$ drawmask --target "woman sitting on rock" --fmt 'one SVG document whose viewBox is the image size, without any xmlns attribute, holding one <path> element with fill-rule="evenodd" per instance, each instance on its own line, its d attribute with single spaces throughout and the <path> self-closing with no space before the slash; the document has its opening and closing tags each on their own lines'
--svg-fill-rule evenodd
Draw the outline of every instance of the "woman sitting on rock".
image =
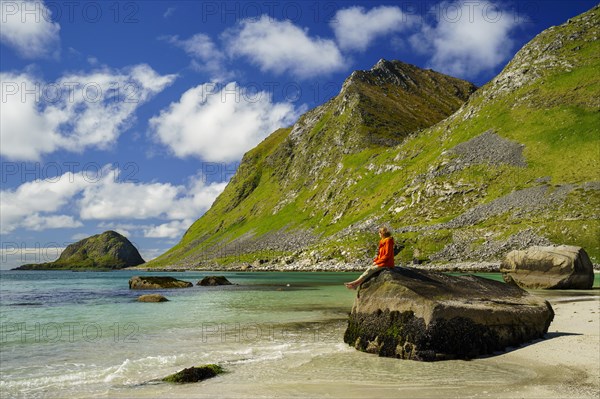
<svg viewBox="0 0 600 399">
<path fill-rule="evenodd" d="M 345 283 L 345 286 L 350 289 L 355 289 L 367 279 L 376 272 L 382 270 L 382 268 L 394 268 L 394 240 L 389 231 L 386 227 L 380 227 L 379 232 L 380 240 L 377 255 L 373 261 L 373 265 L 369 268 L 357 279 L 351 282 Z"/>
</svg>

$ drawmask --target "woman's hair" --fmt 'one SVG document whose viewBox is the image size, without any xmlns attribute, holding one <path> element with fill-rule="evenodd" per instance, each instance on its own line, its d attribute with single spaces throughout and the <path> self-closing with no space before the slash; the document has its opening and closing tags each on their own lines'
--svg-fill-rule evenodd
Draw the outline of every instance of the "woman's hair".
<svg viewBox="0 0 600 399">
<path fill-rule="evenodd" d="M 391 235 L 390 231 L 389 230 L 386 226 L 383 226 L 379 228 L 379 233 L 384 237 L 390 237 Z"/>
</svg>

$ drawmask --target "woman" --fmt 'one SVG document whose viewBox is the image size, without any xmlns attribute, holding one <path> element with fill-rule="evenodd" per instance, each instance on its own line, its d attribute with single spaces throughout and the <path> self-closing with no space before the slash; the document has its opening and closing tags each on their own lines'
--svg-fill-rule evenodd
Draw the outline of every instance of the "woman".
<svg viewBox="0 0 600 399">
<path fill-rule="evenodd" d="M 351 282 L 345 283 L 345 286 L 350 289 L 355 289 L 370 276 L 383 268 L 394 268 L 394 241 L 389 230 L 385 227 L 380 227 L 379 232 L 380 240 L 377 255 L 373 261 L 373 265 L 369 268 L 357 279 Z"/>
</svg>

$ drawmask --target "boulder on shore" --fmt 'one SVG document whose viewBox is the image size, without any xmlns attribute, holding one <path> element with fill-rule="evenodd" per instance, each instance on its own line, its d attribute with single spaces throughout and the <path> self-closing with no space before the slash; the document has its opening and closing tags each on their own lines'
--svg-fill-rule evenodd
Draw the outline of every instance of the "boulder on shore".
<svg viewBox="0 0 600 399">
<path fill-rule="evenodd" d="M 192 383 L 204 380 L 215 376 L 224 372 L 223 368 L 221 366 L 214 364 L 208 364 L 208 365 L 192 367 L 184 369 L 176 373 L 170 375 L 162 379 L 162 381 L 173 383 Z"/>
<path fill-rule="evenodd" d="M 227 285 L 231 285 L 233 284 L 229 281 L 223 276 L 206 276 L 201 280 L 197 282 L 197 285 L 202 286 L 212 286 Z"/>
<path fill-rule="evenodd" d="M 502 262 L 500 270 L 506 283 L 515 284 L 523 288 L 540 289 L 591 289 L 594 281 L 593 265 L 588 255 L 582 247 L 562 245 L 560 246 L 534 246 L 524 250 L 515 250 L 510 252 Z"/>
<path fill-rule="evenodd" d="M 455 276 L 409 268 L 397 268 L 390 270 L 383 270 L 362 284 L 355 300 L 343 340 L 357 349 L 382 356 L 425 361 L 453 359 L 467 359 L 503 350 L 510 346 L 516 346 L 544 336 L 554 316 L 553 309 L 547 301 L 528 293 L 519 287 L 471 275 Z"/>
<path fill-rule="evenodd" d="M 139 289 L 143 290 L 158 289 L 183 288 L 191 287 L 194 285 L 190 282 L 184 281 L 176 279 L 172 277 L 164 276 L 133 276 L 129 281 L 129 289 Z"/>
<path fill-rule="evenodd" d="M 155 303 L 160 302 L 164 302 L 168 301 L 168 299 L 162 295 L 158 294 L 145 294 L 147 295 L 142 295 L 137 298 L 138 303 L 139 302 L 150 302 Z"/>
</svg>

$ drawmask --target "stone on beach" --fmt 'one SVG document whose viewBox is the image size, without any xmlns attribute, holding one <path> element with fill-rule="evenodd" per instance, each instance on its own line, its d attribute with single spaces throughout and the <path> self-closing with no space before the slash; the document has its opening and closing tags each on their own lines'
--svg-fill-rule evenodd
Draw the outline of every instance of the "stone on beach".
<svg viewBox="0 0 600 399">
<path fill-rule="evenodd" d="M 231 285 L 233 284 L 229 281 L 223 276 L 206 276 L 201 280 L 197 282 L 197 285 L 204 286 L 212 286 L 227 285 Z"/>
<path fill-rule="evenodd" d="M 154 289 L 177 288 L 184 288 L 191 287 L 194 285 L 190 282 L 184 281 L 176 279 L 172 277 L 164 276 L 133 276 L 129 281 L 129 289 L 138 289 L 145 290 Z"/>
<path fill-rule="evenodd" d="M 168 301 L 168 299 L 162 295 L 158 294 L 148 294 L 146 295 L 142 295 L 137 298 L 138 303 L 139 302 L 150 302 L 154 303 L 159 302 L 164 302 Z"/>
<path fill-rule="evenodd" d="M 562 245 L 560 246 L 534 246 L 524 250 L 511 251 L 502 262 L 500 270 L 506 283 L 515 284 L 523 288 L 542 289 L 592 289 L 594 277 L 593 266 L 589 257 L 582 247 Z"/>
<path fill-rule="evenodd" d="M 462 358 L 467 359 L 503 350 L 510 346 L 516 346 L 544 336 L 554 316 L 552 308 L 546 300 L 530 294 L 518 287 L 474 276 L 454 276 L 408 268 L 396 268 L 392 270 L 385 270 L 363 283 L 357 295 L 343 340 L 357 349 L 382 356 L 427 361 Z"/>
<path fill-rule="evenodd" d="M 192 383 L 204 380 L 215 376 L 224 372 L 223 368 L 221 366 L 214 364 L 209 364 L 207 365 L 199 366 L 187 368 L 163 378 L 162 381 L 174 383 Z"/>
</svg>

